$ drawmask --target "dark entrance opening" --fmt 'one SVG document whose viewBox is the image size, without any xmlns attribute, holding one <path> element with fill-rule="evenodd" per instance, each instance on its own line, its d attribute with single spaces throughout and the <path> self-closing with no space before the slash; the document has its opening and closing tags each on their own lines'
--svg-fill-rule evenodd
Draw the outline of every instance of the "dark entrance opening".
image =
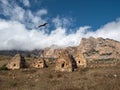
<svg viewBox="0 0 120 90">
<path fill-rule="evenodd" d="M 66 64 L 62 63 L 61 67 L 64 68 L 64 65 Z"/>
<path fill-rule="evenodd" d="M 17 64 L 13 64 L 14 68 L 16 65 Z"/>
</svg>

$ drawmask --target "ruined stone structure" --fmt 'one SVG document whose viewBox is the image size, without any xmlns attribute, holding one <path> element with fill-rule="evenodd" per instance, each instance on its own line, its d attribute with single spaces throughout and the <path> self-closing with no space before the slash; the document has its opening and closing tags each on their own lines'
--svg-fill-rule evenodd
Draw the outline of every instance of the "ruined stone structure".
<svg viewBox="0 0 120 90">
<path fill-rule="evenodd" d="M 16 54 L 10 61 L 7 65 L 8 70 L 9 69 L 13 69 L 11 70 L 23 68 L 25 67 L 25 61 L 24 56 L 23 58 L 20 54 Z"/>
<path fill-rule="evenodd" d="M 38 68 L 43 68 L 47 67 L 45 60 L 42 58 L 37 58 L 39 59 L 35 59 L 31 65 L 31 67 Z"/>
<path fill-rule="evenodd" d="M 57 61 L 56 60 L 56 65 L 55 70 L 58 71 L 63 71 L 72 72 L 76 67 L 77 69 L 77 67 L 76 63 L 72 55 L 69 54 L 67 50 L 63 50 L 60 54 L 60 55 Z"/>
</svg>

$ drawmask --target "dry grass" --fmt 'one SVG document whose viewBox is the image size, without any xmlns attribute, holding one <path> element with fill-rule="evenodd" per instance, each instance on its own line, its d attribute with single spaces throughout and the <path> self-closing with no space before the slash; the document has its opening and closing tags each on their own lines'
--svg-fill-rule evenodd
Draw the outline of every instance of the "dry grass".
<svg viewBox="0 0 120 90">
<path fill-rule="evenodd" d="M 120 90 L 120 66 L 109 67 L 95 68 L 83 68 L 79 69 L 74 72 L 70 73 L 66 72 L 55 72 L 54 69 L 54 64 L 50 64 L 48 68 L 40 69 L 27 69 L 15 70 L 3 71 L 5 70 L 0 71 L 0 89 L 3 90 Z M 1 66 L 2 65 L 6 62 L 3 63 L 3 59 L 0 59 Z M 4 60 L 6 60 L 4 56 Z"/>
<path fill-rule="evenodd" d="M 0 55 L 0 67 L 6 64 L 11 58 L 10 56 L 6 56 Z"/>
</svg>

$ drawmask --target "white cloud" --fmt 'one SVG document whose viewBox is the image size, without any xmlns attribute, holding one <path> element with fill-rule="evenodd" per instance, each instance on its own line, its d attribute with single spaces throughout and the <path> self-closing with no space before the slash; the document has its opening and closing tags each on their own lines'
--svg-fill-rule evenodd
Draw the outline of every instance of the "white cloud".
<svg viewBox="0 0 120 90">
<path fill-rule="evenodd" d="M 67 34 L 68 26 L 71 25 L 71 19 L 63 17 L 57 16 L 57 17 L 52 19 L 52 22 L 55 24 L 56 28 L 55 30 L 52 30 L 50 34 L 49 34 L 44 31 L 48 30 L 47 28 L 43 28 L 40 30 L 34 29 L 36 28 L 31 28 L 31 30 L 28 29 L 27 26 L 30 27 L 34 27 L 34 25 L 37 25 L 46 21 L 42 17 L 43 15 L 47 15 L 47 10 L 45 9 L 41 9 L 38 11 L 33 13 L 30 9 L 26 10 L 16 4 L 15 3 L 12 7 L 10 4 L 8 4 L 7 0 L 3 0 L 2 5 L 3 11 L 2 14 L 5 16 L 9 16 L 10 18 L 11 19 L 7 20 L 1 18 L 0 21 L 0 50 L 10 50 L 15 49 L 24 50 L 28 50 L 39 49 L 43 48 L 48 47 L 54 44 L 60 47 L 75 46 L 79 45 L 80 41 L 82 37 L 90 37 L 88 36 L 98 37 L 109 38 L 114 39 L 120 41 L 120 19 L 110 22 L 103 26 L 99 29 L 95 31 L 90 31 L 91 27 L 89 26 L 87 26 L 79 27 L 76 31 L 69 34 Z"/>
<path fill-rule="evenodd" d="M 5 0 L 2 1 L 0 2 L 1 6 L 0 6 L 2 9 L 0 13 L 1 14 L 9 18 L 10 18 L 10 20 L 14 21 L 18 21 L 24 24 L 25 24 L 25 26 L 30 28 L 34 28 L 40 24 L 44 23 L 45 21 L 46 20 L 42 19 L 42 16 L 47 14 L 47 10 L 45 9 L 41 9 L 36 12 L 32 13 L 34 12 L 30 12 L 32 11 L 28 9 L 26 10 L 21 7 L 16 3 L 13 1 L 12 1 L 8 3 L 8 0 L 3 1 Z M 21 2 L 25 4 L 27 2 L 29 2 L 29 0 L 20 0 Z"/>
<path fill-rule="evenodd" d="M 0 3 L 1 1 L 4 5 L 8 5 L 9 4 L 7 0 L 1 0 Z"/>
<path fill-rule="evenodd" d="M 29 0 L 20 0 L 24 5 L 25 6 L 29 7 L 30 5 L 30 4 Z"/>
<path fill-rule="evenodd" d="M 57 18 L 53 18 L 52 22 L 54 23 L 56 28 L 59 27 L 67 27 L 71 25 L 71 23 L 72 19 L 70 18 L 63 18 L 65 17 L 61 18 L 60 16 L 55 17 Z"/>
<path fill-rule="evenodd" d="M 112 22 L 110 22 L 108 23 L 103 26 L 94 32 L 89 32 L 85 35 L 90 36 L 98 37 L 109 38 L 114 39 L 120 41 L 120 36 L 119 38 L 120 34 L 120 19 L 117 20 Z"/>
<path fill-rule="evenodd" d="M 16 4 L 12 2 L 7 3 L 9 2 L 6 0 L 4 1 L 6 2 L 0 2 L 2 3 L 1 6 L 2 10 L 1 14 L 3 14 L 3 15 L 8 17 L 13 20 L 17 20 L 21 21 L 24 20 L 24 16 L 25 10 L 21 7 L 20 7 Z"/>
<path fill-rule="evenodd" d="M 78 45 L 81 37 L 82 36 L 78 35 L 82 33 L 77 33 L 66 35 L 66 29 L 60 27 L 55 30 L 52 31 L 50 35 L 45 33 L 44 31 L 38 31 L 34 29 L 32 30 L 28 30 L 24 27 L 26 26 L 22 24 L 21 23 L 16 21 L 12 21 L 0 20 L 0 48 L 1 46 L 0 50 L 5 49 L 10 49 L 8 50 L 15 49 L 30 50 L 43 48 L 48 47 L 54 44 L 59 46 L 60 47 L 64 47 Z M 83 30 L 83 28 L 80 28 L 79 31 Z M 84 30 L 88 28 L 87 27 L 85 28 L 84 29 Z"/>
<path fill-rule="evenodd" d="M 46 15 L 48 13 L 46 9 L 42 9 L 40 10 L 35 14 L 39 16 Z"/>
<path fill-rule="evenodd" d="M 120 41 L 120 36 L 119 38 L 120 32 L 120 20 L 118 21 L 114 21 L 105 25 L 101 28 L 94 32 L 93 31 L 89 31 L 89 26 L 80 27 L 77 31 L 77 32 L 69 34 L 66 34 L 66 28 L 59 27 L 51 32 L 51 34 L 48 34 L 43 31 L 38 31 L 34 29 L 30 30 L 27 30 L 25 27 L 25 25 L 20 23 L 21 22 L 13 21 L 0 20 L 0 50 L 5 49 L 9 49 L 9 50 L 13 49 L 28 50 L 39 49 L 43 48 L 48 47 L 54 44 L 54 45 L 58 45 L 60 47 L 75 46 L 79 45 L 80 41 L 82 37 L 87 37 L 91 36 L 98 37 L 109 38 L 114 39 Z"/>
</svg>

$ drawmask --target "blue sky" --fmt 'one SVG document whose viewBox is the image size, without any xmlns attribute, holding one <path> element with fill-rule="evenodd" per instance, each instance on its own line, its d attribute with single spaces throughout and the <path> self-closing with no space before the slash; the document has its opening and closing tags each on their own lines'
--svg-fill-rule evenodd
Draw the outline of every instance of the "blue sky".
<svg viewBox="0 0 120 90">
<path fill-rule="evenodd" d="M 119 18 L 120 14 L 120 1 L 118 0 L 68 0 L 70 1 L 66 0 L 42 0 L 44 1 L 40 4 L 44 6 L 43 7 L 47 8 L 50 14 L 50 16 L 54 16 L 55 17 L 57 15 L 68 17 L 72 17 L 75 22 L 74 22 L 77 27 L 81 26 L 88 25 L 92 26 L 92 28 L 96 29 L 100 27 L 100 26 L 105 24 L 116 19 L 117 18 Z"/>
<path fill-rule="evenodd" d="M 109 38 L 114 39 L 120 41 L 120 1 L 118 0 L 66 0 L 0 0 L 0 50 L 13 50 L 11 49 L 28 50 L 39 49 L 48 47 L 52 45 L 57 45 L 58 47 L 77 46 L 79 45 L 81 38 L 86 37 L 86 38 L 92 36 L 97 38 L 98 37 Z M 38 28 L 37 26 L 44 23 L 48 21 L 48 25 L 46 27 Z"/>
</svg>

